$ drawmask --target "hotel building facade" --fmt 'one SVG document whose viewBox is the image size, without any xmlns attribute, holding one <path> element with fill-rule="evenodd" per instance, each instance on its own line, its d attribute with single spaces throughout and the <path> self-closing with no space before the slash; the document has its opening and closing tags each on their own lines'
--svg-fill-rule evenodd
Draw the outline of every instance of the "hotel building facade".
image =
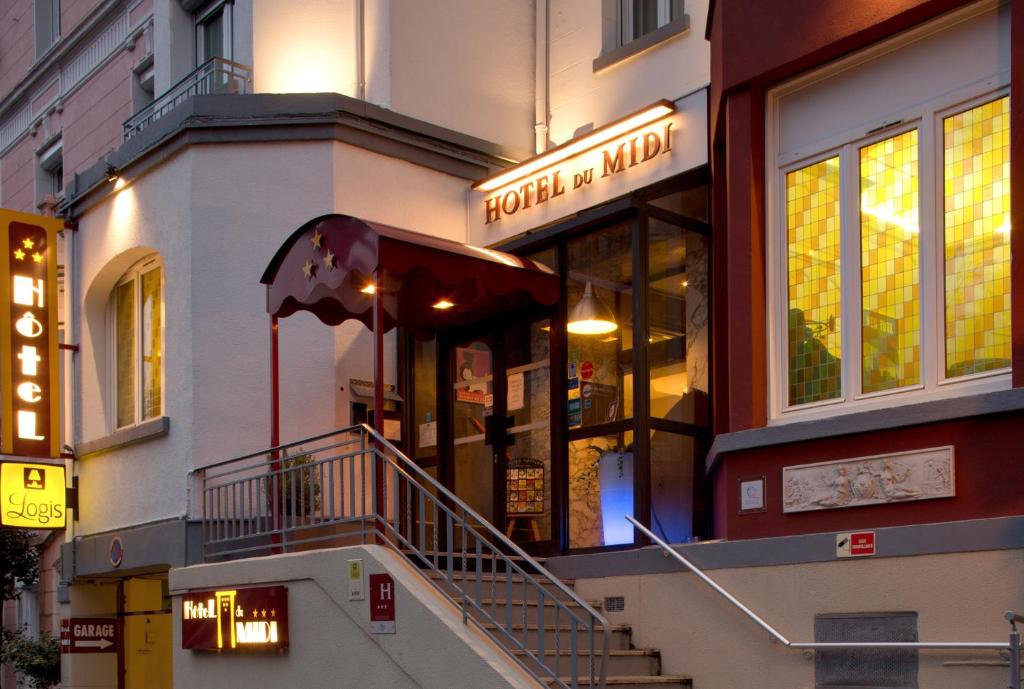
<svg viewBox="0 0 1024 689">
<path fill-rule="evenodd" d="M 1013 462 L 1022 431 L 1021 277 L 1016 265 L 1011 140 L 1017 2 L 766 3 L 639 0 L 488 2 L 200 0 L 16 0 L 5 11 L 0 47 L 0 207 L 63 216 L 67 224 L 59 243 L 63 460 L 77 487 L 77 508 L 50 556 L 60 619 L 117 621 L 110 652 L 62 655 L 63 687 L 296 686 L 582 686 L 613 680 L 627 686 L 989 686 L 1006 679 L 1004 611 L 1021 608 L 1022 499 Z M 976 648 L 801 652 L 768 642 L 762 629 L 655 543 L 667 543 L 793 641 L 987 642 Z"/>
</svg>

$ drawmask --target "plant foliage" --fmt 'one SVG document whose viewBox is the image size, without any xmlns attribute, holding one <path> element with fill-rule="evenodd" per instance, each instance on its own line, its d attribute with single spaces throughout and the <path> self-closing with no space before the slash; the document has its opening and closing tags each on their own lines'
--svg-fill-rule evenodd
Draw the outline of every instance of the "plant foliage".
<svg viewBox="0 0 1024 689">
<path fill-rule="evenodd" d="M 41 632 L 39 638 L 32 638 L 24 627 L 12 629 L 2 628 L 2 650 L 0 650 L 0 662 L 14 668 L 27 679 L 32 689 L 47 689 L 60 682 L 60 650 L 59 639 L 45 631 Z"/>
</svg>

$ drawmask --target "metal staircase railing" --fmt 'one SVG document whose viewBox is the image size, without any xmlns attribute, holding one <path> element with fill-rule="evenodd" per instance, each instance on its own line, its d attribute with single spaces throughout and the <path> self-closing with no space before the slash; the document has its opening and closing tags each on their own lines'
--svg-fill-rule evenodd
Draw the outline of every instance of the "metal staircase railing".
<svg viewBox="0 0 1024 689">
<path fill-rule="evenodd" d="M 418 568 L 433 586 L 462 610 L 465 623 L 471 620 L 488 636 L 514 653 L 509 654 L 535 678 L 568 689 L 605 686 L 610 631 L 606 620 L 578 595 L 500 531 L 371 428 L 359 425 L 211 465 L 192 472 L 201 498 L 204 553 L 206 560 L 374 542 L 390 546 Z"/>
</svg>

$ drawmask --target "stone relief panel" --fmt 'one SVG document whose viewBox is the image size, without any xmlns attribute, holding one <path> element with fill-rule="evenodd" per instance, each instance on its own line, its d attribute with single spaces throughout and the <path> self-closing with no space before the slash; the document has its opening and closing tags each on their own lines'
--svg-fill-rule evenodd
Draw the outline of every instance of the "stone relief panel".
<svg viewBox="0 0 1024 689">
<path fill-rule="evenodd" d="M 954 458 L 952 446 L 936 448 L 786 467 L 783 470 L 783 513 L 790 513 L 878 504 L 906 502 L 955 496 Z"/>
</svg>

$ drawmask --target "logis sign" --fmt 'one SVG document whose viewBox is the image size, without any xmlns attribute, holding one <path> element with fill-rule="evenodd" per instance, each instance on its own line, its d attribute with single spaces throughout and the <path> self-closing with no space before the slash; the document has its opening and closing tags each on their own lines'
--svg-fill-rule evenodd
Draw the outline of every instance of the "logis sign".
<svg viewBox="0 0 1024 689">
<path fill-rule="evenodd" d="M 182 596 L 182 649 L 223 651 L 264 650 L 282 650 L 288 648 L 288 625 L 287 588 L 282 586 L 190 592 Z"/>
<path fill-rule="evenodd" d="M 56 236 L 63 227 L 63 220 L 0 209 L 0 274 L 7 276 L 0 284 L 0 453 L 26 457 L 55 458 L 59 456 L 59 395 L 57 323 Z"/>
<path fill-rule="evenodd" d="M 61 529 L 65 527 L 66 511 L 65 466 L 15 462 L 2 462 L 0 466 L 0 524 L 6 526 L 39 529 Z"/>
</svg>

